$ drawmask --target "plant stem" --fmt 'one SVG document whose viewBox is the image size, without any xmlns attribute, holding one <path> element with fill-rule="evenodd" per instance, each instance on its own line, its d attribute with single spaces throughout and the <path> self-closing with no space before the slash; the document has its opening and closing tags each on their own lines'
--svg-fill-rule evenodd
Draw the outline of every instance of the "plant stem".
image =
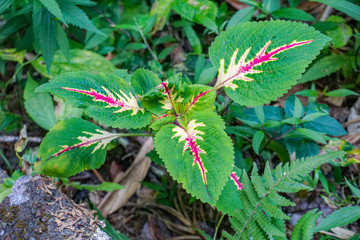
<svg viewBox="0 0 360 240">
<path fill-rule="evenodd" d="M 3 153 L 1 149 L 0 150 L 0 155 L 2 159 L 3 159 L 5 163 L 8 167 L 9 169 L 10 175 L 12 175 L 13 171 L 12 167 L 10 163 Z"/>
<path fill-rule="evenodd" d="M 221 214 L 223 215 L 221 216 L 217 225 L 215 231 L 213 238 L 213 240 L 216 240 L 217 233 L 221 223 L 222 223 L 223 217 L 224 219 L 225 214 Z"/>
<path fill-rule="evenodd" d="M 154 53 L 153 51 L 148 43 L 148 42 L 142 30 L 138 25 L 136 20 L 134 17 L 134 21 L 136 26 L 137 27 L 140 34 L 146 47 L 155 61 L 160 65 L 161 65 L 157 57 Z M 167 77 L 166 73 L 161 70 L 160 71 L 163 75 L 166 79 Z"/>
<path fill-rule="evenodd" d="M 6 83 L 4 87 L 4 94 L 6 91 L 8 86 L 15 80 L 16 80 L 16 76 L 21 69 L 25 66 L 31 63 L 37 58 L 37 56 L 32 59 L 26 62 L 21 64 L 16 70 L 14 74 Z"/>
<path fill-rule="evenodd" d="M 129 137 L 144 136 L 155 136 L 151 133 L 120 133 L 119 132 L 118 137 Z"/>
</svg>

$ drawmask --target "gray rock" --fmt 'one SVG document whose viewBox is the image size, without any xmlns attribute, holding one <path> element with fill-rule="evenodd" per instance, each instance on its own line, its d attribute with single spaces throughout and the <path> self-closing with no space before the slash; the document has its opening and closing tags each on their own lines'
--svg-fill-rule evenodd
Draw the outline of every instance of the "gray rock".
<svg viewBox="0 0 360 240">
<path fill-rule="evenodd" d="M 107 234 L 101 231 L 99 227 L 103 226 L 103 223 L 94 218 L 94 211 L 88 209 L 82 204 L 77 204 L 59 191 L 50 179 L 38 177 L 23 176 L 12 186 L 12 193 L 3 200 L 0 204 L 0 239 L 8 240 L 19 239 L 49 239 L 53 240 L 68 239 L 83 239 L 106 240 L 111 239 Z"/>
</svg>

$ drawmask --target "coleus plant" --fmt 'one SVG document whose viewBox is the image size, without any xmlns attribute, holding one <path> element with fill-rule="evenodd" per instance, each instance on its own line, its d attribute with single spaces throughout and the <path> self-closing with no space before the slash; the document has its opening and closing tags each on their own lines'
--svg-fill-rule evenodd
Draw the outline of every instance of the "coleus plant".
<svg viewBox="0 0 360 240">
<path fill-rule="evenodd" d="M 330 39 L 304 24 L 296 22 L 278 21 L 265 21 L 239 24 L 220 34 L 212 44 L 209 50 L 210 60 L 219 70 L 217 80 L 214 86 L 191 84 L 179 73 L 165 80 L 160 80 L 157 75 L 148 70 L 138 69 L 128 78 L 117 75 L 116 71 L 112 74 L 81 72 L 62 74 L 36 89 L 39 91 L 46 91 L 62 98 L 74 107 L 84 108 L 86 114 L 101 124 L 117 128 L 149 128 L 155 133 L 154 142 L 155 150 L 162 159 L 171 176 L 183 185 L 187 192 L 231 215 L 235 210 L 243 207 L 237 192 L 243 188 L 241 181 L 241 170 L 234 166 L 234 153 L 232 140 L 224 131 L 225 125 L 222 119 L 215 111 L 214 102 L 218 93 L 223 89 L 227 95 L 237 103 L 247 106 L 255 106 L 267 103 L 284 94 L 297 80 L 323 47 Z M 38 172 L 51 176 L 68 177 L 84 170 L 97 168 L 104 163 L 106 151 L 106 145 L 115 138 L 132 135 L 147 135 L 142 133 L 132 134 L 110 133 L 91 123 L 80 119 L 70 119 L 59 123 L 53 127 L 43 140 L 39 152 L 40 161 L 36 163 L 35 168 Z"/>
</svg>

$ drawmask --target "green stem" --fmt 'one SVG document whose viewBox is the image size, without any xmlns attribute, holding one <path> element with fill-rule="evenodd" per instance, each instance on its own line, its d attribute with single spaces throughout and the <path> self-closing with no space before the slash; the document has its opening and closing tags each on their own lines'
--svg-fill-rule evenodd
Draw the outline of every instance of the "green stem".
<svg viewBox="0 0 360 240">
<path fill-rule="evenodd" d="M 21 64 L 16 70 L 13 76 L 13 77 L 10 78 L 6 83 L 4 87 L 4 93 L 5 93 L 8 86 L 9 86 L 12 81 L 16 79 L 16 76 L 21 69 L 25 66 L 33 62 L 37 57 L 37 56 L 32 59 L 26 62 Z"/>
<path fill-rule="evenodd" d="M 154 136 L 154 134 L 152 133 L 119 133 L 118 136 L 121 137 L 129 137 L 144 136 Z"/>
<path fill-rule="evenodd" d="M 225 214 L 222 214 L 222 215 L 216 227 L 215 232 L 213 238 L 213 240 L 216 240 L 217 233 L 221 223 L 222 223 L 223 217 L 224 219 Z"/>
<path fill-rule="evenodd" d="M 1 157 L 4 161 L 8 167 L 9 169 L 10 175 L 12 175 L 13 171 L 12 167 L 10 163 L 3 153 L 1 149 L 0 150 L 0 155 Z"/>
</svg>

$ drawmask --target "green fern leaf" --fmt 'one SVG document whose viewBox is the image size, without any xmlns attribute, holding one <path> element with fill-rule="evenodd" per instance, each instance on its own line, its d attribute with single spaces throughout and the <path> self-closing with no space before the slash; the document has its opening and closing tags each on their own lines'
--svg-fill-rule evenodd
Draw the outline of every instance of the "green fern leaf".
<svg viewBox="0 0 360 240">
<path fill-rule="evenodd" d="M 314 230 L 316 223 L 316 221 L 321 214 L 323 212 L 320 212 L 316 213 L 318 209 L 314 209 L 310 211 L 309 211 L 300 218 L 296 224 L 294 229 L 292 233 L 291 240 L 311 240 L 313 235 Z"/>
<path fill-rule="evenodd" d="M 230 219 L 233 229 L 237 232 L 232 237 L 227 233 L 223 233 L 223 236 L 228 239 L 282 239 L 286 238 L 284 220 L 289 218 L 281 209 L 280 207 L 294 205 L 292 202 L 281 196 L 276 192 L 291 192 L 287 188 L 290 184 L 295 184 L 308 174 L 315 168 L 329 161 L 343 156 L 344 152 L 333 152 L 328 154 L 297 160 L 289 164 L 283 166 L 279 165 L 271 172 L 268 162 L 265 167 L 264 177 L 259 177 L 256 165 L 254 165 L 251 175 L 251 181 L 244 169 L 241 181 L 245 189 L 238 192 L 244 208 L 235 212 Z M 301 232 L 302 239 L 311 239 L 307 236 L 311 236 L 316 219 L 315 216 L 304 223 L 305 231 Z"/>
</svg>

